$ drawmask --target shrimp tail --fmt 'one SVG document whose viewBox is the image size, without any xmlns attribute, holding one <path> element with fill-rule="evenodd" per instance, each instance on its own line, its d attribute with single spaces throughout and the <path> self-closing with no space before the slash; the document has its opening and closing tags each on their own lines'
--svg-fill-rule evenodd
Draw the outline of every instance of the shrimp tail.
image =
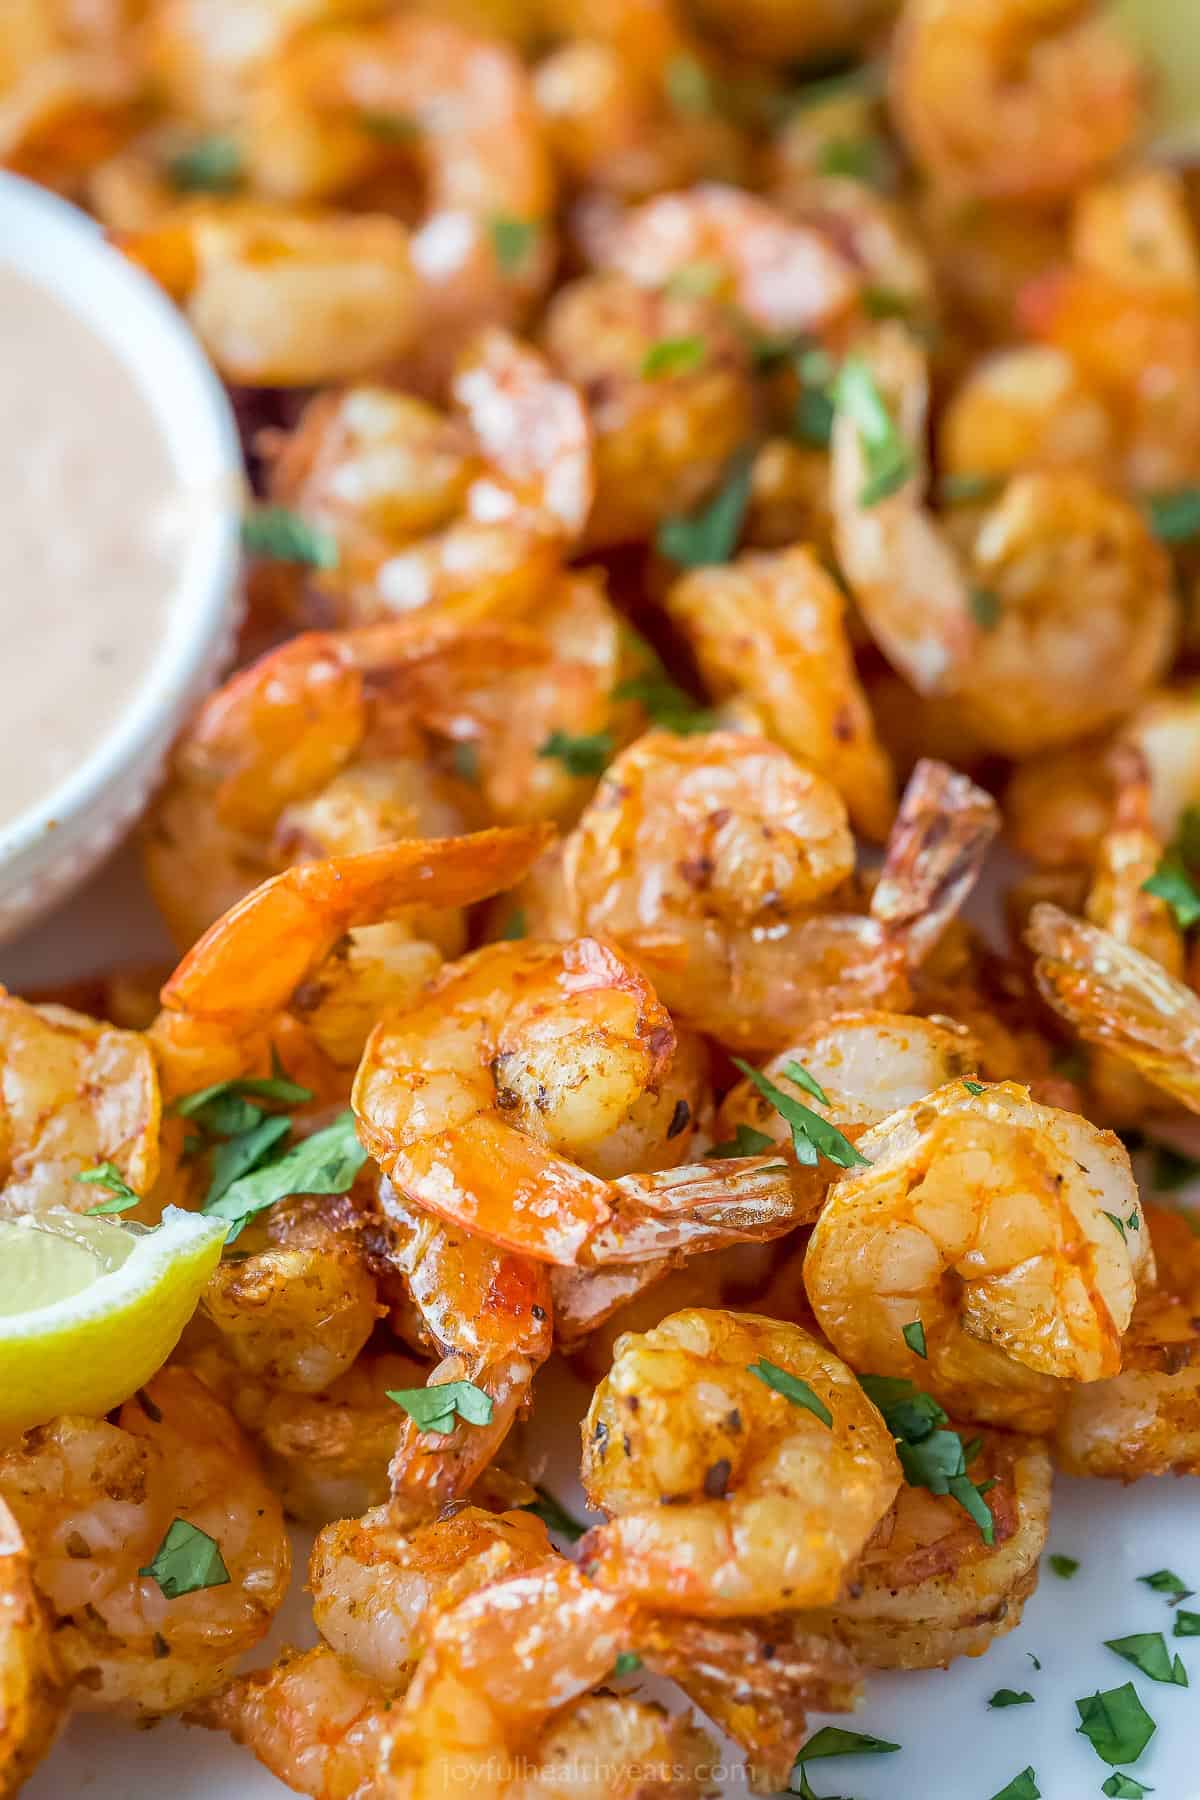
<svg viewBox="0 0 1200 1800">
<path fill-rule="evenodd" d="M 721 1161 L 717 1166 L 701 1163 L 618 1178 L 612 1185 L 617 1197 L 613 1215 L 592 1234 L 579 1258 L 585 1264 L 639 1264 L 656 1261 L 665 1254 L 696 1249 L 713 1250 L 741 1242 L 763 1242 L 786 1233 L 805 1221 L 798 1212 L 789 1165 L 779 1155 Z"/>
<path fill-rule="evenodd" d="M 991 796 L 962 774 L 937 761 L 923 758 L 916 766 L 904 792 L 896 822 L 889 837 L 883 869 L 871 901 L 870 912 L 891 936 L 904 941 L 910 966 L 917 967 L 925 959 L 974 886 L 999 827 L 999 812 Z"/>
</svg>

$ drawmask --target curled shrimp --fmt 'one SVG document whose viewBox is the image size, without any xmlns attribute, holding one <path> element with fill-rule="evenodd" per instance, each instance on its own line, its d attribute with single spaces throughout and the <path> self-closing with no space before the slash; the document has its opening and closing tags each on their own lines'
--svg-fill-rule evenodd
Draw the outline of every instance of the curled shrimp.
<svg viewBox="0 0 1200 1800">
<path fill-rule="evenodd" d="M 1191 989 L 1166 971 L 1156 959 L 1095 925 L 1073 917 L 1049 902 L 1033 907 L 1025 936 L 1036 957 L 1035 974 L 1042 995 L 1084 1041 L 1110 1053 L 1192 1111 L 1200 1111 L 1200 1001 Z"/>
<path fill-rule="evenodd" d="M 793 1198 L 785 1167 L 757 1156 L 714 1167 L 700 1163 L 607 1181 L 586 1168 L 589 1147 L 602 1144 L 669 1069 L 675 1041 L 671 1020 L 639 969 L 616 951 L 588 937 L 564 945 L 494 944 L 446 968 L 414 1008 L 380 1022 L 363 1056 L 352 1098 L 362 1140 L 401 1193 L 451 1222 L 538 1260 L 564 1265 L 649 1259 L 697 1241 L 716 1243 L 788 1229 Z"/>
<path fill-rule="evenodd" d="M 1141 67 L 1114 27 L 1099 18 L 1090 0 L 980 0 L 966 9 L 952 0 L 905 0 L 890 68 L 890 101 L 902 137 L 920 165 L 936 181 L 966 196 L 1044 201 L 1068 195 L 1113 162 L 1128 145 L 1141 124 L 1144 90 Z"/>
<path fill-rule="evenodd" d="M 977 1524 L 950 1495 L 938 1496 L 923 1488 L 905 1485 L 872 1535 L 839 1600 L 826 1611 L 800 1614 L 795 1623 L 803 1631 L 827 1632 L 867 1668 L 908 1669 L 944 1667 L 960 1655 L 978 1656 L 1020 1623 L 1025 1602 L 1034 1591 L 1050 1522 L 1051 1464 L 1046 1446 L 1036 1439 L 985 1430 L 970 1464 L 971 1481 L 989 1484 L 986 1503 L 992 1518 L 993 1543 L 985 1543 Z"/>
<path fill-rule="evenodd" d="M 411 239 L 421 320 L 436 331 L 436 341 L 413 346 L 426 380 L 439 378 L 467 334 L 477 324 L 511 322 L 544 284 L 551 268 L 552 176 L 527 73 L 510 47 L 446 20 L 404 13 L 365 24 L 328 24 L 295 36 L 265 68 L 251 95 L 243 136 L 249 176 L 258 191 L 289 204 L 336 199 L 396 155 L 397 138 L 424 180 L 428 203 Z M 398 124 L 390 138 L 379 121 Z"/>
<path fill-rule="evenodd" d="M 443 1358 L 429 1376 L 428 1385 L 467 1380 L 491 1401 L 491 1417 L 485 1425 L 456 1418 L 451 1425 L 427 1432 L 407 1417 L 389 1465 L 394 1520 L 430 1514 L 466 1494 L 491 1461 L 518 1414 L 528 1405 L 532 1379 L 551 1351 L 552 1302 L 548 1271 L 541 1265 L 497 1246 L 408 1201 L 385 1180 L 380 1183 L 380 1205 L 387 1223 L 385 1253 L 388 1266 L 402 1276 L 408 1299 L 419 1315 L 424 1333 Z"/>
<path fill-rule="evenodd" d="M 809 1243 L 804 1282 L 818 1322 L 835 1349 L 857 1369 L 914 1379 L 953 1412 L 991 1424 L 1020 1424 L 1033 1432 L 1050 1429 L 1066 1382 L 1100 1380 L 1117 1372 L 1139 1284 L 1153 1275 L 1153 1256 L 1127 1154 L 1118 1139 L 1077 1115 L 1036 1103 L 1016 1084 L 987 1085 L 957 1081 L 891 1116 L 859 1138 L 856 1147 L 869 1164 L 832 1186 Z M 917 1319 L 923 1327 L 928 1359 L 917 1357 L 903 1331 Z"/>
<path fill-rule="evenodd" d="M 76 189 L 92 165 L 120 145 L 136 125 L 140 108 L 140 68 L 130 48 L 140 10 L 136 0 L 116 0 L 113 4 L 81 8 L 65 0 L 9 0 L 0 29 L 0 164 L 40 183 L 69 192 Z"/>
<path fill-rule="evenodd" d="M 735 305 L 761 331 L 786 335 L 822 331 L 843 321 L 856 305 L 858 284 L 850 264 L 835 250 L 833 239 L 808 224 L 795 222 L 766 202 L 745 191 L 715 183 L 702 183 L 683 193 L 658 194 L 596 232 L 592 252 L 598 266 L 621 273 L 643 288 L 662 288 L 687 268 L 699 265 L 720 272 L 717 296 Z"/>
<path fill-rule="evenodd" d="M 1072 1475 L 1133 1481 L 1147 1475 L 1200 1473 L 1200 1250 L 1186 1217 L 1153 1204 L 1145 1209 L 1157 1272 L 1155 1282 L 1140 1295 L 1124 1340 L 1121 1372 L 1109 1380 L 1071 1389 L 1056 1427 L 1055 1452 L 1058 1465 Z"/>
<path fill-rule="evenodd" d="M 55 1206 L 83 1212 L 95 1203 L 95 1191 L 74 1181 L 80 1172 L 110 1162 L 135 1192 L 146 1193 L 158 1174 L 161 1107 L 157 1075 L 150 1047 L 139 1033 L 118 1029 L 53 1003 L 33 1006 L 0 990 L 0 1065 L 4 1070 L 0 1101 L 0 1213 L 11 1216 Z"/>
<path fill-rule="evenodd" d="M 799 1327 L 746 1314 L 693 1308 L 670 1316 L 647 1334 L 618 1339 L 612 1370 L 597 1390 L 583 1427 L 583 1479 L 590 1504 L 615 1516 L 588 1534 L 581 1547 L 583 1566 L 602 1587 L 664 1610 L 708 1616 L 791 1610 L 836 1599 L 845 1575 L 899 1487 L 899 1464 L 882 1420 L 844 1364 Z M 759 1372 L 769 1366 L 815 1394 L 824 1417 L 786 1399 Z"/>
<path fill-rule="evenodd" d="M 34 1429 L 0 1455 L 0 1493 L 18 1520 L 30 1553 L 34 1582 L 55 1622 L 54 1644 L 76 1706 L 148 1717 L 171 1711 L 215 1691 L 228 1679 L 238 1659 L 264 1636 L 287 1587 L 291 1559 L 279 1506 L 228 1411 L 197 1378 L 184 1369 L 167 1368 L 121 1408 L 116 1422 L 66 1417 Z M 176 1518 L 215 1540 L 229 1580 L 170 1598 L 155 1578 L 145 1573 Z"/>
<path fill-rule="evenodd" d="M 665 599 L 668 615 L 687 637 L 710 691 L 719 699 L 742 695 L 755 706 L 767 734 L 829 779 L 841 794 L 854 825 L 877 842 L 885 839 L 895 814 L 894 782 L 890 762 L 880 743 L 856 672 L 846 630 L 843 595 L 810 550 L 800 547 L 768 554 L 744 555 L 730 565 L 688 573 L 673 585 Z"/>
<path fill-rule="evenodd" d="M 990 353 L 972 366 L 947 405 L 938 433 L 943 478 L 974 477 L 1001 479 L 1038 467 L 1078 469 L 1103 481 L 1118 483 L 1122 475 L 1112 412 L 1069 354 L 1053 345 L 1024 345 Z"/>
<path fill-rule="evenodd" d="M 234 1077 L 267 1070 L 272 1030 L 304 984 L 313 980 L 346 934 L 358 927 L 385 923 L 400 908 L 436 901 L 451 907 L 470 903 L 515 881 L 543 846 L 546 834 L 532 827 L 429 842 L 413 840 L 356 855 L 294 866 L 257 888 L 215 924 L 184 958 L 162 991 L 162 1010 L 149 1035 L 170 1098 Z"/>
<path fill-rule="evenodd" d="M 54 1650 L 49 1621 L 33 1580 L 31 1558 L 17 1521 L 5 1502 L 0 1499 L 0 1798 L 14 1800 L 53 1740 L 63 1709 L 62 1680 Z"/>
<path fill-rule="evenodd" d="M 308 405 L 293 432 L 269 444 L 271 496 L 329 532 L 338 547 L 337 565 L 316 577 L 315 586 L 350 622 L 367 622 L 431 605 L 471 617 L 505 614 L 535 598 L 557 571 L 563 550 L 581 535 L 593 497 L 592 432 L 580 394 L 553 373 L 541 355 L 496 327 L 473 334 L 458 361 L 450 386 L 451 410 L 447 415 L 409 394 L 377 386 L 358 386 L 319 395 Z"/>
<path fill-rule="evenodd" d="M 850 884 L 854 848 L 841 799 L 829 782 L 761 739 L 716 732 L 682 738 L 661 731 L 648 733 L 615 760 L 567 844 L 566 886 L 580 924 L 613 939 L 650 972 L 664 1000 L 683 1019 L 733 1045 L 772 1048 L 786 1043 L 810 1020 L 843 1008 L 906 1005 L 909 968 L 928 950 L 972 884 L 997 822 L 991 801 L 964 778 L 930 762 L 915 773 L 893 830 L 883 873 L 865 915 Z"/>
<path fill-rule="evenodd" d="M 728 462 L 753 433 L 754 392 L 747 346 L 722 307 L 707 297 L 647 288 L 615 272 L 582 276 L 561 288 L 547 305 L 540 338 L 555 369 L 578 386 L 586 402 L 594 434 L 595 500 L 586 524 L 585 541 L 589 548 L 649 538 L 662 518 L 689 513 L 717 484 Z M 703 351 L 694 366 L 645 374 L 648 358 L 653 372 L 655 345 L 680 339 L 697 342 Z"/>
<path fill-rule="evenodd" d="M 403 1690 L 419 1658 L 430 1608 L 444 1609 L 505 1575 L 532 1569 L 552 1555 L 545 1525 L 529 1511 L 487 1512 L 473 1504 L 403 1534 L 385 1507 L 360 1519 L 343 1519 L 322 1529 L 314 1544 L 308 1571 L 315 1621 L 325 1641 L 360 1674 L 392 1691 Z"/>
</svg>

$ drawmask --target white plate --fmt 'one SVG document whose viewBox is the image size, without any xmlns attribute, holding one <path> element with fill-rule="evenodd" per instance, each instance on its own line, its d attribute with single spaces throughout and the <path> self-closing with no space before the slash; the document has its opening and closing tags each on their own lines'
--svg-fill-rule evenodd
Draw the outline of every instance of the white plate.
<svg viewBox="0 0 1200 1800">
<path fill-rule="evenodd" d="M 1167 1566 L 1200 1591 L 1200 1485 L 1167 1477 L 1124 1489 L 1112 1483 L 1057 1481 L 1050 1548 L 1079 1559 L 1079 1574 L 1064 1582 L 1046 1570 L 1020 1626 L 980 1660 L 962 1659 L 945 1672 L 871 1678 L 865 1707 L 852 1719 L 829 1719 L 902 1745 L 898 1755 L 813 1762 L 808 1771 L 814 1793 L 864 1800 L 990 1800 L 1025 1767 L 1033 1766 L 1043 1800 L 1091 1800 L 1111 1771 L 1076 1732 L 1075 1699 L 1132 1680 L 1159 1729 L 1131 1774 L 1154 1790 L 1154 1800 L 1200 1800 L 1200 1639 L 1171 1639 L 1173 1612 L 1163 1598 L 1138 1583 L 1139 1576 Z M 100 1718 L 78 1715 L 24 1792 L 25 1800 L 165 1800 L 275 1800 L 289 1792 L 229 1740 L 170 1720 L 144 1732 Z M 110 959 L 143 960 L 169 951 L 128 857 L 118 860 L 77 900 L 0 956 L 0 977 L 15 989 L 94 970 Z M 578 1437 L 574 1427 L 588 1394 L 559 1367 L 547 1370 L 534 1424 L 555 1420 L 556 1437 L 548 1452 L 547 1484 L 569 1505 L 577 1498 Z M 1102 1645 L 1106 1638 L 1162 1629 L 1196 1683 L 1192 1690 L 1151 1683 Z M 315 1637 L 301 1584 L 307 1540 L 297 1534 L 297 1581 L 269 1642 L 308 1644 Z M 1034 1705 L 989 1711 L 987 1697 L 1002 1686 L 1031 1691 Z M 724 1793 L 732 1800 L 747 1800 L 744 1773 L 729 1747 Z M 250 1665 L 270 1660 L 261 1647 Z"/>
</svg>

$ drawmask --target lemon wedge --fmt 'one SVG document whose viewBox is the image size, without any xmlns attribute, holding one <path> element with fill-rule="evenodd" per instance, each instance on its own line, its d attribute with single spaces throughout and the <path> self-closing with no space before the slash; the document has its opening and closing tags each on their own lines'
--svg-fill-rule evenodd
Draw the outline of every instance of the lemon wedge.
<svg viewBox="0 0 1200 1800">
<path fill-rule="evenodd" d="M 162 1365 L 178 1340 L 221 1253 L 227 1227 L 224 1222 L 168 1206 L 159 1227 L 149 1231 L 59 1209 L 0 1221 L 0 1433 L 9 1435 L 67 1412 L 98 1416 L 125 1400 Z"/>
</svg>

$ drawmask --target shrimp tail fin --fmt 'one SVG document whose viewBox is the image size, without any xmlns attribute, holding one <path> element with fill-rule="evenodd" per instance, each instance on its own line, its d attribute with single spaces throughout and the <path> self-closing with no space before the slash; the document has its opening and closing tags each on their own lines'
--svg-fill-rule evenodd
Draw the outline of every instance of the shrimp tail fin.
<svg viewBox="0 0 1200 1800">
<path fill-rule="evenodd" d="M 999 812 L 991 796 L 967 777 L 938 761 L 923 758 L 916 766 L 905 789 L 897 818 L 889 837 L 882 872 L 871 901 L 870 913 L 891 935 L 904 941 L 910 966 L 916 967 L 925 959 L 974 886 L 999 827 Z"/>
</svg>

